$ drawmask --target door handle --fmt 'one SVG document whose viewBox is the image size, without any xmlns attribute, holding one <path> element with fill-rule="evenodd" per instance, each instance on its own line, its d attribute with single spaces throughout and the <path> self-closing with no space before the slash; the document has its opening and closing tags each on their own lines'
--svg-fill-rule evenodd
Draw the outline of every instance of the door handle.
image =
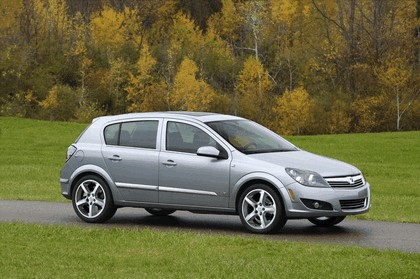
<svg viewBox="0 0 420 279">
<path fill-rule="evenodd" d="M 109 160 L 114 161 L 120 161 L 123 159 L 121 157 L 117 155 L 113 155 L 112 157 L 108 157 Z"/>
<path fill-rule="evenodd" d="M 176 166 L 178 164 L 176 163 L 172 160 L 166 160 L 168 161 L 161 163 L 164 165 L 170 167 Z"/>
</svg>

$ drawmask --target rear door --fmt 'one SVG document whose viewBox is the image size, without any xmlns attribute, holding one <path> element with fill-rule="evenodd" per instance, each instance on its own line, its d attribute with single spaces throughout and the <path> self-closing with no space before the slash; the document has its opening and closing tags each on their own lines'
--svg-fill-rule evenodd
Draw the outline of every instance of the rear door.
<svg viewBox="0 0 420 279">
<path fill-rule="evenodd" d="M 104 131 L 105 144 L 103 145 L 102 152 L 109 173 L 115 184 L 126 201 L 143 202 L 158 202 L 158 163 L 160 140 L 161 119 L 142 119 L 141 120 L 117 123 L 112 124 L 106 127 Z"/>
</svg>

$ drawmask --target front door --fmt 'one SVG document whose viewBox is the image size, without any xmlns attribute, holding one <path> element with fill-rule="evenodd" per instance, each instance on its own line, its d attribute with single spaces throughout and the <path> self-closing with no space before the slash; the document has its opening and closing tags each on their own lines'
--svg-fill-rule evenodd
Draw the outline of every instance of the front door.
<svg viewBox="0 0 420 279">
<path fill-rule="evenodd" d="M 224 152 L 226 152 L 219 142 L 207 133 L 204 127 L 200 127 L 195 124 L 178 121 L 165 120 L 164 131 L 164 147 L 159 156 L 159 203 L 169 204 L 223 208 L 228 207 L 229 187 L 229 176 L 231 156 L 227 159 L 220 159 L 200 156 L 196 155 L 197 149 L 202 146 L 213 146 Z"/>
</svg>

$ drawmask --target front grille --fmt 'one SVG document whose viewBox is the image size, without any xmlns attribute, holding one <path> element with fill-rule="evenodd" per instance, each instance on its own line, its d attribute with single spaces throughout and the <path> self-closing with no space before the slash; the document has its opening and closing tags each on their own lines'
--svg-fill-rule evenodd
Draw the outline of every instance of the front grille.
<svg viewBox="0 0 420 279">
<path fill-rule="evenodd" d="M 365 207 L 366 201 L 368 199 L 364 198 L 361 198 L 363 199 L 345 200 L 340 200 L 341 209 L 344 210 L 348 210 L 357 209 Z"/>
<path fill-rule="evenodd" d="M 366 183 L 365 182 L 362 175 L 358 174 L 360 175 L 347 176 L 343 177 L 325 177 L 325 179 L 330 186 L 334 188 L 357 188 L 362 186 Z"/>
</svg>

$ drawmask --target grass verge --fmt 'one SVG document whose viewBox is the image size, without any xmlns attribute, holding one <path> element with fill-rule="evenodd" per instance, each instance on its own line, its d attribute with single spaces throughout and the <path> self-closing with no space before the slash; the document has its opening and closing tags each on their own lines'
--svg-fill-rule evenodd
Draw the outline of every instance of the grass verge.
<svg viewBox="0 0 420 279">
<path fill-rule="evenodd" d="M 81 278 L 85 277 L 104 278 L 280 278 L 420 278 L 420 255 L 355 247 L 348 247 L 320 244 L 281 242 L 242 237 L 206 235 L 194 233 L 178 232 L 161 232 L 153 230 L 135 230 L 87 228 L 0 223 L 0 232 L 2 239 L 0 246 L 0 278 Z"/>
<path fill-rule="evenodd" d="M 420 223 L 420 215 L 417 211 L 420 207 L 420 184 L 418 177 L 420 170 L 420 131 L 412 132 L 365 134 L 328 135 L 288 137 L 291 142 L 306 150 L 348 162 L 355 165 L 363 171 L 372 188 L 372 210 L 367 214 L 358 216 L 355 218 Z M 31 200 L 64 201 L 59 188 L 59 172 L 65 161 L 65 154 L 68 147 L 86 126 L 85 124 L 40 121 L 27 119 L 0 117 L 0 151 L 2 155 L 0 162 L 0 199 L 24 199 Z"/>
</svg>

